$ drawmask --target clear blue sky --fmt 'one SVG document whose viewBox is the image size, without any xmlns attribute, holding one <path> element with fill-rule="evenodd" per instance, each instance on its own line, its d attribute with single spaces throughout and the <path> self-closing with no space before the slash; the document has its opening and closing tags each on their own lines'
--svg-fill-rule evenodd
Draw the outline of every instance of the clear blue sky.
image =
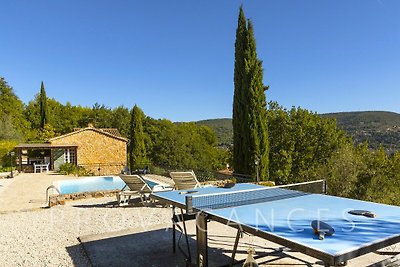
<svg viewBox="0 0 400 267">
<path fill-rule="evenodd" d="M 299 106 L 319 113 L 366 110 L 382 110 L 400 112 L 400 0 L 303 0 L 200 1 L 178 0 L 165 1 L 105 0 L 4 0 L 1 4 L 0 76 L 4 77 L 14 89 L 17 95 L 27 104 L 40 89 L 40 81 L 44 81 L 48 96 L 56 99 L 62 103 L 70 102 L 74 105 L 92 106 L 96 102 L 113 108 L 120 105 L 130 108 L 137 103 L 148 116 L 176 121 L 188 121 L 212 118 L 232 117 L 234 47 L 235 35 L 239 5 L 243 3 L 245 13 L 254 23 L 258 54 L 263 61 L 265 84 L 271 85 L 266 99 L 277 101 L 285 107 Z"/>
</svg>

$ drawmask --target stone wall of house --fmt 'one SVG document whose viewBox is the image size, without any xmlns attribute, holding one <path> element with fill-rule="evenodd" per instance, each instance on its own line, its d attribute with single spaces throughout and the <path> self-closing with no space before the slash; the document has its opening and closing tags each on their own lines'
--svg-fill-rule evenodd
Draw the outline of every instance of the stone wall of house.
<svg viewBox="0 0 400 267">
<path fill-rule="evenodd" d="M 124 141 L 96 131 L 94 130 L 89 129 L 71 134 L 55 140 L 51 140 L 51 144 L 56 145 L 78 145 L 76 154 L 77 160 L 77 164 L 92 172 L 96 175 L 101 175 L 118 174 L 127 163 L 126 158 L 127 153 L 126 148 L 127 143 Z"/>
</svg>

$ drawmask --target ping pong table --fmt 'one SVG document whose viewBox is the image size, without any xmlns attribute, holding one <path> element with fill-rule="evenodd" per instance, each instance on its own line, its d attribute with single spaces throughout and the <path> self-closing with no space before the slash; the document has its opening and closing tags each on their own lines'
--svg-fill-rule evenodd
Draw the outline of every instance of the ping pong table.
<svg viewBox="0 0 400 267">
<path fill-rule="evenodd" d="M 333 266 L 346 264 L 348 260 L 385 247 L 400 242 L 400 207 L 313 193 L 276 187 L 266 187 L 254 184 L 242 183 L 229 188 L 210 187 L 154 193 L 152 197 L 172 206 L 174 211 L 177 207 L 182 210 L 180 216 L 173 211 L 173 247 L 175 253 L 175 224 L 183 221 L 184 231 L 186 235 L 185 220 L 196 219 L 197 266 L 208 267 L 207 221 L 212 220 L 238 229 L 233 250 L 231 266 L 233 264 L 237 247 L 241 233 L 245 232 L 262 238 L 316 258 L 322 260 L 326 266 Z M 333 236 L 326 236 L 322 241 L 314 233 L 310 223 L 314 220 L 322 220 L 334 228 L 335 232 Z M 367 210 L 376 214 L 375 218 L 348 214 L 349 210 Z M 189 248 L 188 266 L 191 261 Z"/>
</svg>

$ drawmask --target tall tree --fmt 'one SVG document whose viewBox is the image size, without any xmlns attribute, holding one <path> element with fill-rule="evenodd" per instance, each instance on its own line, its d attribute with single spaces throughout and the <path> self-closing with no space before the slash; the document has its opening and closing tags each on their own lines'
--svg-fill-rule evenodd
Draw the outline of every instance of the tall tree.
<svg viewBox="0 0 400 267">
<path fill-rule="evenodd" d="M 22 139 L 22 135 L 16 128 L 13 123 L 11 115 L 5 114 L 0 117 L 0 140 L 20 140 Z"/>
<path fill-rule="evenodd" d="M 48 117 L 47 119 L 48 114 L 47 105 L 47 98 L 45 90 L 43 80 L 41 83 L 40 96 L 39 100 L 40 108 L 40 125 L 41 129 L 43 129 L 45 128 L 45 124 L 48 123 Z"/>
<path fill-rule="evenodd" d="M 246 21 L 242 7 L 240 7 L 237 32 L 236 31 L 234 82 L 235 84 L 233 109 L 234 151 L 233 160 L 235 172 L 244 174 L 259 175 L 260 180 L 269 180 L 269 155 L 268 126 L 265 91 L 268 87 L 263 86 L 263 74 L 262 63 L 257 57 L 253 26 L 250 20 L 246 26 Z"/>
<path fill-rule="evenodd" d="M 346 149 L 346 147 L 353 147 L 353 145 L 344 133 L 336 127 L 336 121 L 333 119 L 321 117 L 317 114 L 301 108 L 294 107 L 289 110 L 285 109 L 274 102 L 270 102 L 268 110 L 268 130 L 270 145 L 270 149 L 269 156 L 270 160 L 269 167 L 270 175 L 277 184 L 283 184 L 300 182 L 310 180 L 319 179 L 322 177 L 337 177 L 330 179 L 335 183 L 343 178 L 350 179 L 351 172 L 347 165 L 351 166 L 350 162 L 351 158 L 351 149 Z M 347 170 L 349 175 L 345 176 L 340 174 Z M 342 163 L 347 157 L 349 158 L 349 162 Z M 339 166 L 338 171 L 333 165 Z M 336 155 L 338 150 L 340 155 Z"/>
<path fill-rule="evenodd" d="M 92 123 L 94 123 L 95 127 L 102 128 L 110 127 L 111 124 L 112 110 L 108 107 L 103 104 L 95 103 L 93 107 L 92 108 L 92 113 L 91 120 L 92 118 Z"/>
<path fill-rule="evenodd" d="M 244 74 L 245 64 L 244 59 L 247 31 L 246 20 L 242 6 L 241 6 L 239 11 L 238 24 L 236 32 L 235 51 L 234 80 L 233 116 L 233 165 L 236 173 L 246 174 L 247 170 L 246 166 L 248 165 L 245 158 L 245 150 L 247 149 L 248 145 L 244 131 L 247 125 L 246 115 L 245 117 L 247 107 L 244 95 L 245 91 L 244 86 Z"/>
<path fill-rule="evenodd" d="M 136 168 L 141 167 L 144 167 L 139 165 L 146 161 L 146 150 L 144 140 L 145 139 L 143 131 L 143 124 L 144 114 L 142 110 L 135 104 L 131 112 L 131 118 L 129 136 L 130 142 L 128 147 L 129 161 L 129 166 L 132 171 Z"/>
<path fill-rule="evenodd" d="M 248 21 L 248 27 L 247 44 L 245 56 L 245 80 L 246 88 L 248 91 L 248 100 L 246 101 L 248 104 L 248 128 L 245 130 L 248 131 L 249 145 L 250 150 L 247 158 L 249 159 L 248 166 L 251 174 L 259 174 L 261 180 L 269 180 L 269 151 L 268 126 L 265 91 L 269 88 L 263 85 L 263 76 L 262 61 L 258 59 L 256 49 L 256 44 L 252 22 Z"/>
<path fill-rule="evenodd" d="M 29 129 L 29 123 L 25 118 L 23 113 L 24 109 L 24 104 L 15 94 L 12 87 L 9 86 L 4 78 L 0 77 L 0 135 L 0 139 L 21 140 L 23 136 Z"/>
<path fill-rule="evenodd" d="M 111 127 L 116 128 L 118 129 L 122 136 L 127 137 L 129 133 L 129 125 L 130 121 L 129 114 L 129 109 L 123 106 L 118 106 L 120 107 L 117 107 L 112 110 L 111 119 Z"/>
</svg>

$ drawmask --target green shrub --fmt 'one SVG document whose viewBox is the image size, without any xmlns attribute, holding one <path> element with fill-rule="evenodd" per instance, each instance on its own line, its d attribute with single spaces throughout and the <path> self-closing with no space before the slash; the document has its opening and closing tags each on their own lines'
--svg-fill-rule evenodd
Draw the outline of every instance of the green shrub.
<svg viewBox="0 0 400 267">
<path fill-rule="evenodd" d="M 215 171 L 204 169 L 196 169 L 194 170 L 193 170 L 196 176 L 199 181 L 213 181 L 217 180 L 217 173 Z"/>
<path fill-rule="evenodd" d="M 77 172 L 75 174 L 78 176 L 93 176 L 95 175 L 94 172 L 88 170 L 81 166 L 78 166 L 77 168 Z"/>
<path fill-rule="evenodd" d="M 59 171 L 59 173 L 66 175 L 70 175 L 83 176 L 93 176 L 94 174 L 94 173 L 85 169 L 84 167 L 80 166 L 76 166 L 75 164 L 71 163 L 66 163 L 62 165 L 61 164 Z"/>
<path fill-rule="evenodd" d="M 62 165 L 61 165 L 59 169 L 59 173 L 67 175 L 73 174 L 77 173 L 78 169 L 78 168 L 75 164 L 71 163 L 66 163 Z"/>
<path fill-rule="evenodd" d="M 0 172 L 10 172 L 11 171 L 10 167 L 0 167 Z M 13 167 L 14 172 L 16 169 L 16 167 Z"/>
<path fill-rule="evenodd" d="M 158 166 L 149 166 L 150 170 L 150 173 L 153 174 L 160 175 L 169 176 L 169 170 L 168 170 L 165 168 Z"/>
<path fill-rule="evenodd" d="M 10 156 L 6 153 L 13 151 L 13 150 L 18 143 L 17 141 L 7 140 L 0 140 L 0 166 L 7 167 L 5 166 L 10 166 Z M 15 162 L 16 154 L 15 155 L 13 158 L 13 164 L 15 167 Z"/>
</svg>

